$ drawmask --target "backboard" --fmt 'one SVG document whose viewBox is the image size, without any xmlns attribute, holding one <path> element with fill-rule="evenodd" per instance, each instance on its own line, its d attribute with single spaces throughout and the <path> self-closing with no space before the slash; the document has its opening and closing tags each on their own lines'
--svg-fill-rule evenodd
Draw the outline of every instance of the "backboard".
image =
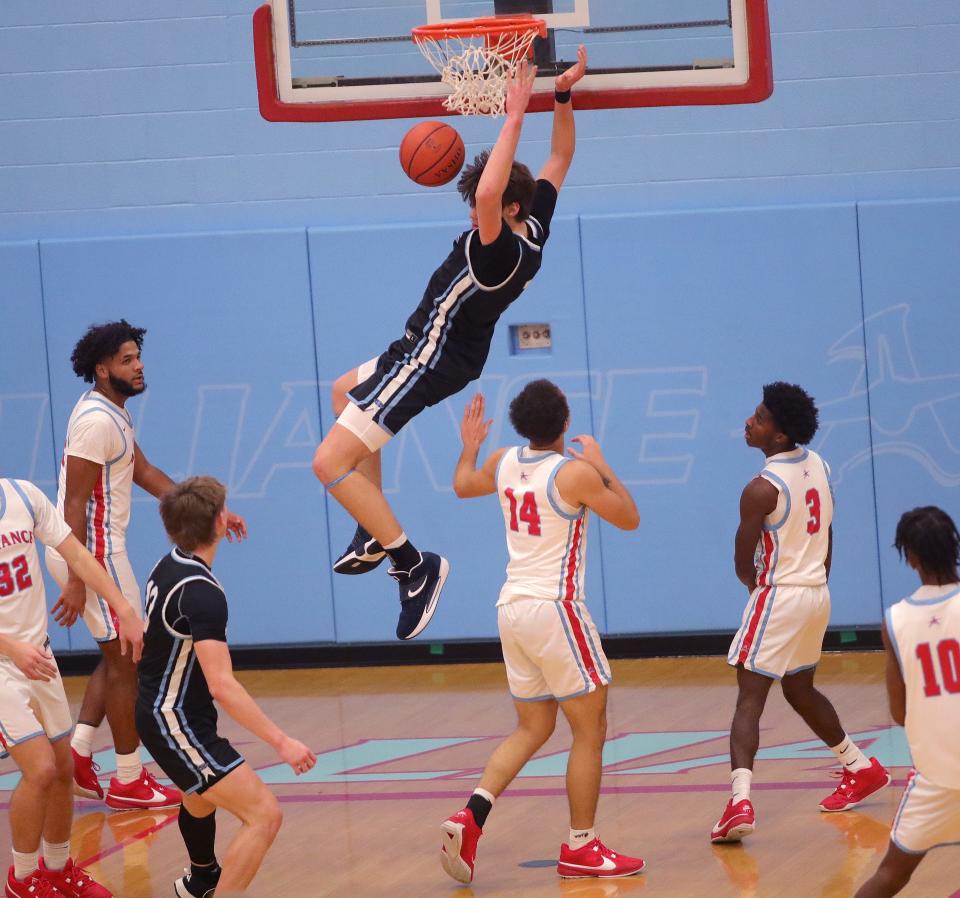
<svg viewBox="0 0 960 898">
<path fill-rule="evenodd" d="M 270 121 L 334 121 L 451 115 L 441 103 L 448 90 L 411 40 L 410 30 L 417 25 L 481 16 L 529 13 L 547 21 L 548 37 L 534 46 L 539 73 L 529 111 L 546 111 L 553 108 L 553 77 L 574 62 L 579 43 L 588 46 L 589 72 L 574 92 L 574 105 L 578 110 L 669 105 L 704 105 L 758 102 L 769 97 L 773 86 L 766 0 L 371 0 L 355 5 L 346 0 L 271 0 L 253 14 L 254 44 L 261 115 Z"/>
</svg>

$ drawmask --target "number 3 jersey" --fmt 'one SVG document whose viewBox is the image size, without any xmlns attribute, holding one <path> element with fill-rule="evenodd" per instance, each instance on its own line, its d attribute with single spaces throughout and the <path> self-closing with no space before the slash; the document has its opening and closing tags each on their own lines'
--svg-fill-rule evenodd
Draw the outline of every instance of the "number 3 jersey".
<svg viewBox="0 0 960 898">
<path fill-rule="evenodd" d="M 71 534 L 71 530 L 44 494 L 30 482 L 22 480 L 0 479 L 0 634 L 41 647 L 45 642 L 47 633 L 47 613 L 43 575 L 34 539 L 38 538 L 47 546 L 54 547 L 63 543 Z"/>
<path fill-rule="evenodd" d="M 779 492 L 776 508 L 766 517 L 755 555 L 758 586 L 823 586 L 827 580 L 825 564 L 829 546 L 829 533 L 833 515 L 833 499 L 828 466 L 818 454 L 805 448 L 799 448 L 768 457 L 765 466 L 758 476 L 772 484 Z"/>
<path fill-rule="evenodd" d="M 942 586 L 923 586 L 912 595 L 893 605 L 885 611 L 887 631 L 899 663 L 906 689 L 906 732 L 915 768 L 930 782 L 947 789 L 960 790 L 960 753 L 956 747 L 960 732 L 960 582 Z"/>
<path fill-rule="evenodd" d="M 507 579 L 501 591 L 497 606 L 524 599 L 563 601 L 584 601 L 583 588 L 586 561 L 587 508 L 569 506 L 560 496 L 555 484 L 557 471 L 570 460 L 553 451 L 532 450 L 528 447 L 510 447 L 502 456 L 496 471 L 497 490 L 505 522 L 509 559 L 506 571 Z"/>
</svg>

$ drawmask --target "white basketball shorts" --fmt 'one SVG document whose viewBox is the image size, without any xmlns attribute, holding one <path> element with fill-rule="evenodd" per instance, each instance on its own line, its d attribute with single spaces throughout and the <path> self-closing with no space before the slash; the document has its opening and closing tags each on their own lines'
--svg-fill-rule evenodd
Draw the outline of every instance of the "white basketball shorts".
<svg viewBox="0 0 960 898">
<path fill-rule="evenodd" d="M 88 588 L 86 603 L 82 617 L 94 639 L 99 643 L 110 641 L 117 638 L 117 623 L 111 610 L 104 599 Z M 137 615 L 142 618 L 142 604 L 140 590 L 127 556 L 125 552 L 104 557 L 103 564 Z M 50 573 L 62 589 L 67 581 L 68 568 L 64 559 L 54 550 L 47 548 L 45 558 Z"/>
<path fill-rule="evenodd" d="M 498 626 L 510 692 L 516 701 L 564 700 L 586 694 L 610 682 L 612 678 L 597 630 L 583 602 L 521 599 L 498 606 Z"/>
<path fill-rule="evenodd" d="M 946 845 L 960 844 L 960 791 L 937 786 L 923 777 L 921 773 L 914 771 L 909 779 L 901 800 L 891 831 L 891 841 L 902 851 L 913 854 L 924 853 L 934 848 Z"/>
<path fill-rule="evenodd" d="M 830 594 L 826 585 L 812 587 L 794 586 L 756 587 L 744 612 L 741 626 L 733 640 L 728 656 L 728 662 L 732 665 L 742 664 L 748 670 L 776 679 L 814 667 L 820 660 L 824 635 L 830 616 Z"/>
<path fill-rule="evenodd" d="M 59 671 L 55 679 L 48 681 L 30 680 L 8 658 L 0 657 L 0 758 L 8 757 L 10 748 L 36 737 L 46 735 L 52 742 L 65 737 L 71 733 L 73 724 L 72 717 Z"/>
</svg>

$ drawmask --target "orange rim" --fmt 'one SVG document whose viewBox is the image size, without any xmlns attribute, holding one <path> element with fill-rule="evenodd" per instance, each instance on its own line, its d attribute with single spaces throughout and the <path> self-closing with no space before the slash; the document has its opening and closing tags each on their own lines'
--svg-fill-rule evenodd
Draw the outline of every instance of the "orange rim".
<svg viewBox="0 0 960 898">
<path fill-rule="evenodd" d="M 529 15 L 505 15 L 429 24 L 412 29 L 413 39 L 443 39 L 451 37 L 490 37 L 511 32 L 519 33 L 533 32 L 543 38 L 547 36 L 546 22 Z"/>
</svg>

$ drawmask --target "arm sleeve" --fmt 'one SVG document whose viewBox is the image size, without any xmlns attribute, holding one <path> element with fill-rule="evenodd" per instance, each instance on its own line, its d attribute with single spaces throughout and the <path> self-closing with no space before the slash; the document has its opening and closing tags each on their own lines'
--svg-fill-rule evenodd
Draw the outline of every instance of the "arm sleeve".
<svg viewBox="0 0 960 898">
<path fill-rule="evenodd" d="M 66 454 L 103 465 L 121 455 L 124 451 L 123 436 L 109 414 L 92 411 L 79 418 L 72 427 L 69 436 Z"/>
<path fill-rule="evenodd" d="M 55 548 L 68 538 L 72 531 L 50 500 L 32 483 L 25 481 L 17 481 L 29 503 L 34 519 L 34 532 L 41 542 L 47 546 Z"/>
<path fill-rule="evenodd" d="M 504 220 L 500 233 L 493 243 L 486 245 L 482 244 L 476 231 L 472 235 L 467 244 L 468 259 L 472 276 L 479 286 L 491 289 L 500 285 L 510 277 L 519 264 L 522 250 L 519 240 Z"/>
<path fill-rule="evenodd" d="M 536 234 L 537 228 L 532 228 L 534 241 L 542 247 L 549 236 L 551 223 L 558 197 L 558 193 L 553 184 L 545 179 L 537 180 L 536 188 L 529 217 L 535 225 L 539 226 L 540 233 Z"/>
<path fill-rule="evenodd" d="M 226 598 L 223 592 L 212 583 L 205 580 L 195 580 L 184 585 L 179 604 L 180 613 L 187 618 L 192 639 L 196 642 L 204 640 L 214 640 L 226 642 L 226 630 L 228 615 Z"/>
</svg>

